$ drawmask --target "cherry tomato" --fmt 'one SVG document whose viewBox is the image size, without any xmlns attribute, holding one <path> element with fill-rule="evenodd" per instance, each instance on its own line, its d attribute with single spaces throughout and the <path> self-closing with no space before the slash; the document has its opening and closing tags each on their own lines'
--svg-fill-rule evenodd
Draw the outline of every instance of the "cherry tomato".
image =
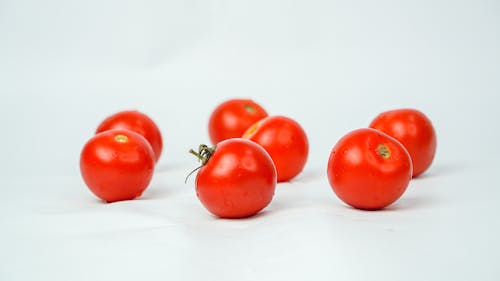
<svg viewBox="0 0 500 281">
<path fill-rule="evenodd" d="M 420 111 L 413 109 L 399 109 L 381 113 L 372 121 L 369 127 L 379 130 L 393 137 L 403 144 L 408 151 L 412 159 L 413 167 L 413 178 L 421 174 L 430 167 L 435 155 L 437 142 L 435 131 L 430 120 Z"/>
<path fill-rule="evenodd" d="M 247 99 L 233 99 L 226 101 L 216 107 L 210 117 L 208 126 L 210 138 L 214 145 L 223 140 L 231 138 L 238 138 L 254 123 L 263 118 L 268 116 L 267 112 L 258 104 L 251 100 Z"/>
<path fill-rule="evenodd" d="M 328 178 L 333 190 L 341 200 L 355 208 L 373 210 L 384 208 L 400 198 L 408 186 L 412 173 L 412 166 L 410 156 L 404 147 L 395 139 L 377 130 L 365 128 L 353 131 L 341 138 L 334 147 L 330 155 L 327 170 Z"/>
<path fill-rule="evenodd" d="M 86 143 L 82 150 L 80 158 L 80 167 L 82 178 L 90 190 L 98 197 L 107 202 L 112 202 L 124 200 L 130 200 L 140 196 L 149 184 L 152 177 L 155 163 L 154 153 L 150 145 L 144 137 L 132 131 L 116 129 L 103 132 L 97 134 Z"/>
<path fill-rule="evenodd" d="M 163 145 L 161 133 L 154 121 L 146 115 L 138 111 L 132 110 L 127 111 L 122 111 L 108 117 L 100 124 L 96 130 L 96 134 L 105 131 L 113 129 L 121 129 L 133 131 L 145 137 L 150 144 L 155 154 L 155 161 L 158 161 L 161 154 Z"/>
<path fill-rule="evenodd" d="M 270 155 L 276 167 L 277 172 L 278 182 L 285 182 L 290 180 L 302 171 L 306 163 L 308 155 L 308 140 L 306 134 L 300 125 L 295 121 L 287 117 L 281 116 L 271 116 L 263 119 L 254 124 L 244 133 L 243 138 L 251 140 L 262 146 Z"/>
<path fill-rule="evenodd" d="M 209 212 L 223 218 L 240 218 L 254 215 L 267 206 L 271 201 L 274 194 L 276 183 L 276 170 L 268 153 L 260 146 L 250 141 L 238 137 L 220 142 L 214 149 L 201 144 L 198 152 L 189 151 L 199 157 L 203 165 L 199 170 L 196 179 L 196 192 L 199 199 Z"/>
</svg>

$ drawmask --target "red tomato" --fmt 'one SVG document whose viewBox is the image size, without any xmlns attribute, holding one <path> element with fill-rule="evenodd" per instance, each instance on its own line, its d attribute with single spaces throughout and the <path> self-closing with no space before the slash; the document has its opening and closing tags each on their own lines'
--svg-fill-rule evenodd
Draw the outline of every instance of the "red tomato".
<svg viewBox="0 0 500 281">
<path fill-rule="evenodd" d="M 300 125 L 295 121 L 287 117 L 281 116 L 272 116 L 261 120 L 252 126 L 244 133 L 243 137 L 253 141 L 261 145 L 270 155 L 276 167 L 277 172 L 278 182 L 282 182 L 289 181 L 302 171 L 306 163 L 308 155 L 308 140 L 306 134 Z"/>
<path fill-rule="evenodd" d="M 213 144 L 215 144 L 223 140 L 231 138 L 238 138 L 254 123 L 263 118 L 268 116 L 267 112 L 259 105 L 253 101 L 248 99 L 231 99 L 217 106 L 210 117 L 208 126 L 210 138 Z"/>
<path fill-rule="evenodd" d="M 271 201 L 274 194 L 276 182 L 276 170 L 270 157 L 262 147 L 250 141 L 238 138 L 234 138 L 220 142 L 214 149 L 201 145 L 198 153 L 190 151 L 201 159 L 203 165 L 199 170 L 196 179 L 196 192 L 199 199 L 208 210 L 215 215 L 224 218 L 240 218 L 254 215 L 267 206 Z"/>
<path fill-rule="evenodd" d="M 162 137 L 159 129 L 153 120 L 146 115 L 138 111 L 132 110 L 126 111 L 119 112 L 108 117 L 100 124 L 96 130 L 96 134 L 105 131 L 113 129 L 121 129 L 133 131 L 143 136 L 150 143 L 155 155 L 155 161 L 158 161 L 161 154 L 163 145 L 162 142 Z"/>
<path fill-rule="evenodd" d="M 341 200 L 355 208 L 373 210 L 384 208 L 400 198 L 408 186 L 412 173 L 412 166 L 410 156 L 404 147 L 395 139 L 377 130 L 365 128 L 353 131 L 341 138 L 334 147 L 330 155 L 327 170 L 328 178 L 333 190 Z"/>
<path fill-rule="evenodd" d="M 369 127 L 379 130 L 393 137 L 403 144 L 408 151 L 412 159 L 413 167 L 413 178 L 419 175 L 429 168 L 434 158 L 437 144 L 435 131 L 430 120 L 424 114 L 417 110 L 413 109 L 401 109 L 384 112 L 377 116 L 371 123 Z"/>
<path fill-rule="evenodd" d="M 140 196 L 149 184 L 152 177 L 155 163 L 154 153 L 151 147 L 145 138 L 134 132 L 126 130 L 110 130 L 95 135 L 84 145 L 80 158 L 80 168 L 83 179 L 90 190 L 98 197 L 107 202 L 112 202 L 124 200 L 130 200 Z"/>
</svg>

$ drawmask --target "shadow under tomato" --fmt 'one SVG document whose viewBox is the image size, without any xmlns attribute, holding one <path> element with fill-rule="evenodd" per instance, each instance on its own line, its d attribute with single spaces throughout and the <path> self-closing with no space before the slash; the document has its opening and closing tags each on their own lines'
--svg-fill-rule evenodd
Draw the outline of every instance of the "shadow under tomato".
<svg viewBox="0 0 500 281">
<path fill-rule="evenodd" d="M 426 180 L 426 179 L 457 174 L 470 169 L 464 165 L 462 166 L 454 164 L 440 164 L 442 165 L 431 166 L 428 170 L 414 178 L 411 180 L 417 181 Z"/>
<path fill-rule="evenodd" d="M 162 199 L 168 197 L 168 193 L 169 193 L 165 188 L 155 187 L 150 187 L 146 189 L 141 196 L 135 199 L 136 200 L 151 200 Z"/>
<path fill-rule="evenodd" d="M 344 208 L 347 209 L 360 212 L 372 213 L 376 213 L 381 212 L 381 213 L 388 212 L 399 211 L 419 209 L 424 208 L 428 208 L 430 206 L 435 204 L 435 200 L 427 198 L 419 197 L 415 197 L 405 198 L 403 197 L 394 203 L 384 208 L 371 210 L 369 209 L 359 209 L 343 203 Z"/>
<path fill-rule="evenodd" d="M 393 211 L 410 210 L 417 209 L 428 208 L 436 203 L 434 199 L 422 197 L 415 197 L 405 198 L 403 197 L 396 202 L 390 205 L 383 209 L 381 210 L 386 211 Z"/>
<path fill-rule="evenodd" d="M 254 215 L 246 216 L 248 217 L 234 218 L 226 218 L 220 217 L 213 215 L 214 218 L 220 220 L 224 220 L 233 221 L 231 220 L 238 221 L 249 221 L 259 219 L 263 217 L 268 216 L 271 212 L 267 210 L 263 210 L 258 213 Z"/>
</svg>

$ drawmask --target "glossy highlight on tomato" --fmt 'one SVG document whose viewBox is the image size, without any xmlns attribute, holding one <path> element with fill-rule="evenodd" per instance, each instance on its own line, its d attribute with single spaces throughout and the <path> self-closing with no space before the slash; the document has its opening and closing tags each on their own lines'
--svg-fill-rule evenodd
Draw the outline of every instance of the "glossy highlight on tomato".
<svg viewBox="0 0 500 281">
<path fill-rule="evenodd" d="M 219 142 L 214 149 L 202 144 L 197 152 L 189 151 L 200 159 L 203 165 L 199 170 L 196 177 L 196 193 L 199 199 L 209 212 L 221 218 L 242 218 L 254 215 L 266 207 L 272 200 L 276 184 L 276 170 L 270 157 L 262 147 L 250 141 L 239 138 L 233 138 Z"/>
<path fill-rule="evenodd" d="M 268 115 L 264 108 L 252 100 L 248 99 L 231 99 L 222 103 L 215 108 L 210 117 L 208 125 L 209 135 L 212 143 L 215 144 L 223 140 L 231 138 L 238 138 L 253 124 L 263 118 L 268 116 Z"/>
<path fill-rule="evenodd" d="M 270 116 L 259 121 L 253 125 L 243 134 L 243 138 L 245 138 L 255 142 L 262 146 L 270 155 L 276 167 L 278 178 L 278 182 L 285 182 L 290 180 L 297 176 L 303 169 L 307 161 L 309 147 L 307 135 L 299 123 L 292 119 L 284 116 Z"/>
<path fill-rule="evenodd" d="M 155 163 L 154 153 L 150 145 L 144 137 L 132 131 L 115 129 L 102 132 L 95 135 L 84 145 L 80 155 L 80 169 L 83 180 L 91 191 L 98 197 L 107 202 L 112 202 L 126 200 L 130 200 L 139 197 L 147 187 L 152 179 Z"/>
<path fill-rule="evenodd" d="M 435 130 L 429 118 L 420 111 L 413 109 L 398 109 L 384 112 L 378 115 L 371 123 L 369 127 L 383 132 L 398 140 L 408 151 L 411 157 L 413 165 L 413 177 L 416 177 L 426 171 L 431 165 L 435 156 L 437 143 Z"/>
<path fill-rule="evenodd" d="M 108 117 L 100 123 L 96 130 L 96 134 L 108 130 L 117 129 L 130 130 L 139 134 L 146 138 L 153 150 L 155 155 L 155 161 L 158 161 L 163 149 L 163 142 L 161 133 L 155 122 L 145 114 L 135 110 L 129 110 L 116 113 Z"/>
<path fill-rule="evenodd" d="M 327 173 L 330 185 L 338 197 L 347 204 L 355 208 L 369 210 L 381 209 L 391 204 L 403 195 L 411 179 L 412 173 L 412 166 L 411 159 L 406 149 L 398 141 L 382 132 L 368 128 L 363 128 L 351 132 L 342 137 L 335 145 L 330 154 L 327 169 Z"/>
</svg>

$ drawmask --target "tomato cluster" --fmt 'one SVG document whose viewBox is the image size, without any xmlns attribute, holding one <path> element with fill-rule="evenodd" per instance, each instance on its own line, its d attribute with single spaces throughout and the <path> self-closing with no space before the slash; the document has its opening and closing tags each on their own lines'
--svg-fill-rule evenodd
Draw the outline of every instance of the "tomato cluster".
<svg viewBox="0 0 500 281">
<path fill-rule="evenodd" d="M 196 192 L 203 205 L 212 213 L 220 217 L 233 218 L 247 217 L 256 214 L 270 203 L 274 193 L 276 183 L 289 181 L 298 175 L 303 169 L 307 160 L 309 147 L 306 133 L 296 121 L 288 117 L 282 116 L 269 116 L 263 107 L 251 100 L 235 99 L 224 102 L 215 108 L 209 120 L 208 129 L 214 147 L 211 148 L 205 145 L 201 145 L 198 152 L 191 150 L 192 154 L 196 155 L 203 164 L 196 177 Z"/>
<path fill-rule="evenodd" d="M 98 126 L 94 136 L 83 147 L 80 157 L 80 167 L 82 178 L 92 192 L 101 199 L 107 202 L 129 200 L 139 197 L 149 184 L 152 178 L 155 162 L 159 159 L 163 145 L 160 131 L 155 122 L 146 115 L 138 111 L 122 111 L 108 117 Z"/>
<path fill-rule="evenodd" d="M 213 145 L 200 145 L 197 151 L 189 150 L 201 161 L 201 166 L 193 171 L 197 171 L 195 183 L 197 197 L 210 213 L 223 218 L 240 218 L 254 215 L 269 205 L 274 195 L 277 183 L 290 181 L 300 174 L 307 162 L 309 147 L 307 135 L 298 122 L 286 116 L 269 115 L 263 107 L 251 100 L 245 99 L 232 99 L 220 104 L 213 110 L 208 123 L 208 133 Z M 369 127 L 355 130 L 342 137 L 331 150 L 327 166 L 327 176 L 334 193 L 347 204 L 355 208 L 367 210 L 382 209 L 399 199 L 408 187 L 410 180 L 426 171 L 433 161 L 436 149 L 436 135 L 431 122 L 422 112 L 414 109 L 399 109 L 381 113 L 370 123 Z M 149 184 L 152 178 L 155 164 L 159 160 L 163 146 L 160 130 L 152 119 L 139 111 L 122 111 L 108 117 L 99 124 L 94 136 L 84 145 L 80 157 L 81 175 L 88 188 L 98 197 L 107 202 L 130 200 L 139 197 Z"/>
<path fill-rule="evenodd" d="M 328 177 L 331 187 L 341 200 L 355 208 L 371 210 L 382 209 L 395 201 L 403 194 L 412 178 L 422 173 L 429 167 L 433 160 L 436 148 L 436 135 L 430 120 L 420 111 L 413 109 L 399 109 L 381 113 L 371 122 L 370 127 L 353 131 L 343 136 L 332 149 L 327 168 Z"/>
<path fill-rule="evenodd" d="M 307 160 L 309 147 L 306 134 L 302 127 L 295 121 L 289 117 L 281 116 L 269 116 L 263 107 L 251 100 L 234 99 L 224 102 L 216 107 L 209 120 L 208 128 L 211 138 L 211 140 L 214 145 L 223 140 L 234 138 L 244 138 L 252 141 L 263 147 L 270 156 L 276 168 L 278 182 L 282 182 L 289 181 L 300 173 L 303 169 Z"/>
<path fill-rule="evenodd" d="M 200 146 L 198 153 L 190 151 L 199 157 L 203 165 L 199 170 L 196 179 L 196 193 L 204 206 L 212 213 L 220 217 L 229 218 L 236 218 L 247 217 L 256 214 L 270 203 L 274 194 L 277 176 L 276 169 L 270 156 L 262 147 L 255 143 L 241 138 L 232 138 L 220 141 L 215 149 L 204 145 Z"/>
</svg>

